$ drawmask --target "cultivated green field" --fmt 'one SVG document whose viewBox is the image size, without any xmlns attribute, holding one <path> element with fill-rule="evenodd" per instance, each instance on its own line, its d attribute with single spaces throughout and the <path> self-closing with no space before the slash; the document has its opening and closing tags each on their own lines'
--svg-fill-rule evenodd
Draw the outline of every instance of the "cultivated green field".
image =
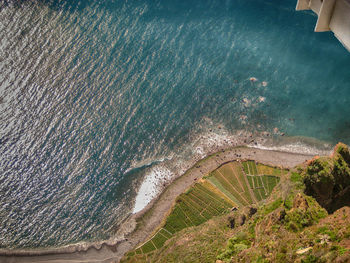
<svg viewBox="0 0 350 263">
<path fill-rule="evenodd" d="M 213 217 L 230 212 L 233 207 L 241 207 L 256 203 L 268 197 L 280 179 L 279 176 L 287 172 L 279 168 L 258 164 L 253 161 L 237 162 L 235 161 L 224 164 L 204 177 L 177 198 L 171 212 L 161 227 L 150 239 L 130 253 L 126 256 L 132 257 L 136 257 L 140 259 L 151 255 L 151 252 L 162 247 L 165 242 L 172 237 L 173 234 L 185 228 L 199 225 Z"/>
</svg>

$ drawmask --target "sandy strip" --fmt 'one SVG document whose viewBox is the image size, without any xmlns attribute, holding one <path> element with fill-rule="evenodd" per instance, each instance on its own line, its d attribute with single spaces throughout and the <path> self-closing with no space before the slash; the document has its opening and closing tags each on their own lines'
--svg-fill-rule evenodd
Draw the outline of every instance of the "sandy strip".
<svg viewBox="0 0 350 263">
<path fill-rule="evenodd" d="M 0 250 L 0 262 L 5 263 L 15 263 L 19 262 L 38 263 L 48 262 L 52 263 L 65 262 L 69 263 L 84 262 L 118 262 L 124 254 L 139 244 L 143 242 L 154 233 L 162 222 L 172 206 L 176 197 L 182 193 L 198 179 L 210 172 L 223 163 L 230 161 L 241 159 L 249 159 L 266 164 L 286 168 L 291 168 L 312 158 L 314 155 L 308 155 L 266 150 L 244 147 L 236 147 L 224 150 L 211 155 L 204 159 L 198 162 L 184 174 L 173 181 L 162 193 L 158 198 L 154 200 L 144 209 L 138 213 L 131 216 L 123 223 L 117 232 L 116 236 L 125 237 L 122 241 L 118 242 L 109 241 L 91 246 L 87 245 L 76 246 L 76 245 L 56 249 L 38 250 L 17 250 L 11 251 Z"/>
</svg>

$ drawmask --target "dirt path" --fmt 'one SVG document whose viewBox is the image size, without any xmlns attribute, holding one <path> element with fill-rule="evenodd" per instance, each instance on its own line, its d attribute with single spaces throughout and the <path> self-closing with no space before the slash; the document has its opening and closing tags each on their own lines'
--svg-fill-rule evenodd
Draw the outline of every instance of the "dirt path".
<svg viewBox="0 0 350 263">
<path fill-rule="evenodd" d="M 122 241 L 116 242 L 115 240 L 107 241 L 102 244 L 96 244 L 91 247 L 84 245 L 75 245 L 67 247 L 48 250 L 8 251 L 0 251 L 0 262 L 7 263 L 25 262 L 32 263 L 37 263 L 48 262 L 52 263 L 65 262 L 69 263 L 84 262 L 104 262 L 109 263 L 114 262 L 118 262 L 125 253 L 139 244 L 143 242 L 155 232 L 165 218 L 173 204 L 175 198 L 183 192 L 198 179 L 215 169 L 220 165 L 227 162 L 235 160 L 243 160 L 248 159 L 274 166 L 281 166 L 285 168 L 291 168 L 298 164 L 302 163 L 311 158 L 311 155 L 306 155 L 274 151 L 270 151 L 244 147 L 236 147 L 231 149 L 216 153 L 198 162 L 183 175 L 172 182 L 157 199 L 152 201 L 145 209 L 137 214 L 132 215 L 120 228 L 117 236 L 124 237 Z M 137 220 L 140 225 L 135 229 Z"/>
</svg>

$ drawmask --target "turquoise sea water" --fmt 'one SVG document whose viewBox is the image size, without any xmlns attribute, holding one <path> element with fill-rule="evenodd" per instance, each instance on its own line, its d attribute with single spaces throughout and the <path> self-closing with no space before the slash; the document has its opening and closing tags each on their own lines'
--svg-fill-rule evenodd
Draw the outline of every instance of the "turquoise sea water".
<svg viewBox="0 0 350 263">
<path fill-rule="evenodd" d="M 312 137 L 333 144 L 340 140 L 350 144 L 350 55 L 331 33 L 313 33 L 317 17 L 310 12 L 294 12 L 296 0 L 188 0 L 172 1 L 168 0 L 34 1 L 23 1 L 0 1 L 0 248 L 38 247 L 57 246 L 76 242 L 107 239 L 121 220 L 134 210 L 134 199 L 144 176 L 150 176 L 155 180 L 171 176 L 195 153 L 205 154 L 212 145 L 235 136 L 238 130 L 253 132 L 272 131 L 277 128 L 288 136 Z M 257 82 L 250 81 L 253 76 Z"/>
</svg>

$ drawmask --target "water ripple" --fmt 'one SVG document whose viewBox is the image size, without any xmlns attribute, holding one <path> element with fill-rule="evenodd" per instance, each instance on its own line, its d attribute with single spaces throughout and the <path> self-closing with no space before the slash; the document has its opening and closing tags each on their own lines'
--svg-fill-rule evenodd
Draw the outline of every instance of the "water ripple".
<svg viewBox="0 0 350 263">
<path fill-rule="evenodd" d="M 77 242 L 106 239 L 112 236 L 118 223 L 133 211 L 135 198 L 144 176 L 150 175 L 164 183 L 161 171 L 166 171 L 166 177 L 181 171 L 192 157 L 200 157 L 214 147 L 236 142 L 239 131 L 251 132 L 272 131 L 276 127 L 287 134 L 313 137 L 333 143 L 340 139 L 350 143 L 349 97 L 350 76 L 347 70 L 350 63 L 350 56 L 330 34 L 314 34 L 310 30 L 314 24 L 314 17 L 294 12 L 294 0 L 280 1 L 244 0 L 138 1 L 108 0 L 102 1 L 43 0 L 35 1 L 1 1 L 0 9 L 0 219 L 0 248 L 40 247 L 64 245 Z M 151 163 L 136 169 L 135 164 Z"/>
</svg>

